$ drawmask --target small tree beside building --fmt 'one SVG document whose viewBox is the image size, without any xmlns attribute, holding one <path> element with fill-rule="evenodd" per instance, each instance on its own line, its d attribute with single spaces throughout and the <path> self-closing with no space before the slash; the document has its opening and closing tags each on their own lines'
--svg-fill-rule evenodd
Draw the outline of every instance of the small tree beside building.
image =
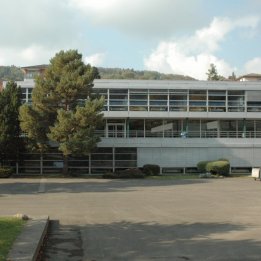
<svg viewBox="0 0 261 261">
<path fill-rule="evenodd" d="M 21 90 L 15 82 L 11 81 L 7 82 L 6 86 L 0 93 L 0 164 L 3 164 L 5 159 L 10 158 L 8 159 L 13 159 L 18 160 L 19 151 L 23 148 L 23 144 L 22 140 L 20 136 L 19 115 L 19 108 L 21 105 Z"/>
<path fill-rule="evenodd" d="M 63 51 L 58 53 L 50 60 L 50 64 L 43 75 L 38 76 L 35 80 L 36 84 L 32 94 L 32 105 L 23 105 L 20 111 L 21 128 L 27 133 L 30 142 L 38 151 L 42 152 L 46 150 L 51 141 L 55 142 L 64 156 L 64 164 L 63 173 L 68 174 L 68 155 L 80 154 L 84 155 L 90 152 L 96 145 L 99 140 L 95 135 L 95 130 L 102 120 L 102 116 L 101 112 L 103 105 L 103 99 L 99 99 L 91 100 L 91 93 L 94 79 L 98 74 L 97 69 L 88 64 L 86 66 L 82 60 L 82 55 L 75 50 Z"/>
</svg>

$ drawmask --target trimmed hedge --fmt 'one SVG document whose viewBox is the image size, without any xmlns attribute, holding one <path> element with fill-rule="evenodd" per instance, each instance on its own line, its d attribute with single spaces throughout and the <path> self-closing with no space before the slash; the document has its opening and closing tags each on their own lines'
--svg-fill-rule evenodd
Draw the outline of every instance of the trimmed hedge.
<svg viewBox="0 0 261 261">
<path fill-rule="evenodd" d="M 145 165 L 144 165 L 142 169 L 143 169 L 143 173 L 147 176 L 156 176 L 160 174 L 160 167 L 158 165 L 154 164 L 147 164 Z"/>
<path fill-rule="evenodd" d="M 13 173 L 13 169 L 8 167 L 0 167 L 0 178 L 6 178 L 10 177 Z"/>
<path fill-rule="evenodd" d="M 206 167 L 206 171 L 211 173 L 212 174 L 216 174 L 225 176 L 229 176 L 230 166 L 230 165 L 229 161 L 224 160 L 222 161 L 214 161 L 207 163 Z"/>
<path fill-rule="evenodd" d="M 197 168 L 200 173 L 205 173 L 206 172 L 206 168 L 207 164 L 211 161 L 200 161 L 199 163 L 198 161 Z"/>
<path fill-rule="evenodd" d="M 135 178 L 133 179 L 140 178 L 144 178 L 145 176 L 140 169 L 127 169 L 119 171 L 112 173 L 107 173 L 103 174 L 102 178 L 117 179 L 130 179 Z"/>
</svg>

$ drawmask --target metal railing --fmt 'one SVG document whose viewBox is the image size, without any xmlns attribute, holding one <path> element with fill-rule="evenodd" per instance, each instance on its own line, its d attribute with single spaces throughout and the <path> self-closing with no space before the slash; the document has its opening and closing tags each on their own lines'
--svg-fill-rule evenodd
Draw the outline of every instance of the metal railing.
<svg viewBox="0 0 261 261">
<path fill-rule="evenodd" d="M 261 138 L 261 131 L 219 131 L 214 130 L 192 131 L 177 131 L 171 130 L 159 132 L 155 132 L 140 130 L 132 130 L 128 131 L 96 131 L 96 134 L 103 138 Z"/>
</svg>

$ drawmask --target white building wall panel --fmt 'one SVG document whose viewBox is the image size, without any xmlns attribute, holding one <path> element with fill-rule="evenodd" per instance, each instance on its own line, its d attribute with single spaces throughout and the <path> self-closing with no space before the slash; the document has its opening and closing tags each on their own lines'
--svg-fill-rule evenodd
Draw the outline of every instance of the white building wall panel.
<svg viewBox="0 0 261 261">
<path fill-rule="evenodd" d="M 222 158 L 228 159 L 230 162 L 232 167 L 242 167 L 261 166 L 261 148 L 247 147 L 249 148 L 230 148 L 226 147 L 210 148 L 197 148 L 193 147 L 189 148 L 184 148 L 180 147 L 176 148 L 165 148 L 138 148 L 137 153 L 138 161 L 138 167 L 142 167 L 144 164 L 157 164 L 162 167 L 195 167 L 199 161 L 210 160 L 216 160 Z"/>
</svg>

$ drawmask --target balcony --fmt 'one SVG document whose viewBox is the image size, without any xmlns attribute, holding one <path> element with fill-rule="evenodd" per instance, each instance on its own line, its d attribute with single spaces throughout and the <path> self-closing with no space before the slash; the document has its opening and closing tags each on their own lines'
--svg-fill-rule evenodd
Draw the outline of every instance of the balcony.
<svg viewBox="0 0 261 261">
<path fill-rule="evenodd" d="M 209 138 L 234 138 L 232 139 L 238 138 L 240 139 L 245 138 L 261 138 L 261 131 L 219 131 L 215 130 L 193 131 L 179 131 L 169 130 L 165 131 L 157 132 L 138 130 L 124 131 L 120 130 L 116 131 L 110 131 L 96 131 L 96 134 L 103 138 L 122 138 L 126 139 L 133 138 L 180 138 L 184 139 L 189 138 L 203 138 L 201 139 Z"/>
</svg>

